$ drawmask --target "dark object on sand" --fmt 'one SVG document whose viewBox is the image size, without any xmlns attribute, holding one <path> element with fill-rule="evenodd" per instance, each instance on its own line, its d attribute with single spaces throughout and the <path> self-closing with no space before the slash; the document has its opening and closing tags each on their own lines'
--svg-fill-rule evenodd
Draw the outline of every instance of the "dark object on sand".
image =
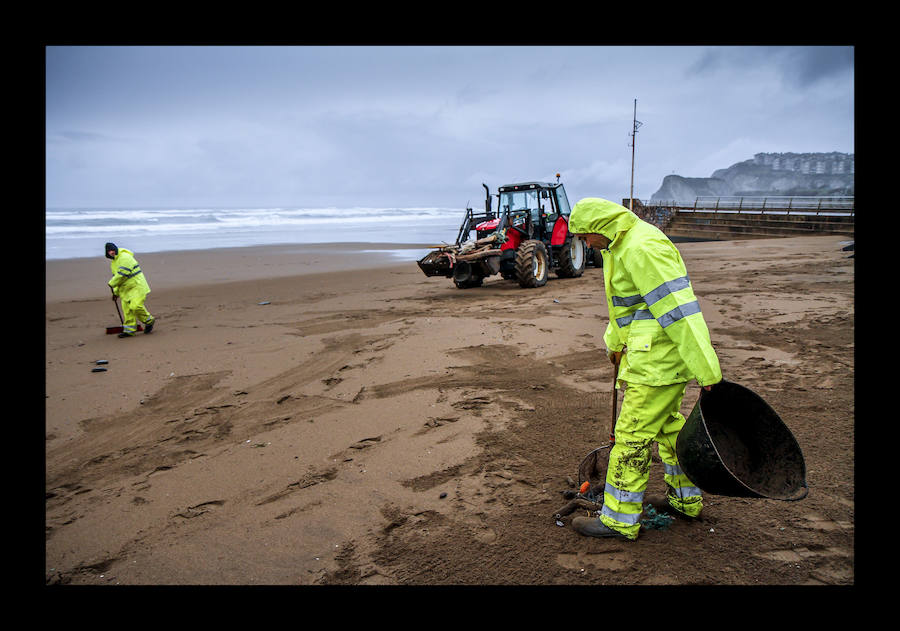
<svg viewBox="0 0 900 631">
<path fill-rule="evenodd" d="M 686 476 L 704 492 L 717 495 L 760 498 L 794 501 L 805 498 L 808 493 L 804 458 L 797 441 L 778 415 L 761 397 L 744 386 L 723 380 L 709 391 L 701 391 L 700 396 L 676 441 L 676 451 L 679 463 Z"/>
</svg>

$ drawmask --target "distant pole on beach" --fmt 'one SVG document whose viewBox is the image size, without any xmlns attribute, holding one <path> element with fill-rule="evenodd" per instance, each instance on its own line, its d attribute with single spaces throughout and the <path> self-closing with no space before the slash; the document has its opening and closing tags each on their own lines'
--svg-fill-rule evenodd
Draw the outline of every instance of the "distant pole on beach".
<svg viewBox="0 0 900 631">
<path fill-rule="evenodd" d="M 630 135 L 632 139 L 631 141 L 632 153 L 631 178 L 629 204 L 629 210 L 633 211 L 633 190 L 634 168 L 636 134 L 639 127 L 642 123 L 636 119 L 636 97 L 634 103 L 634 112 L 632 133 Z"/>
</svg>

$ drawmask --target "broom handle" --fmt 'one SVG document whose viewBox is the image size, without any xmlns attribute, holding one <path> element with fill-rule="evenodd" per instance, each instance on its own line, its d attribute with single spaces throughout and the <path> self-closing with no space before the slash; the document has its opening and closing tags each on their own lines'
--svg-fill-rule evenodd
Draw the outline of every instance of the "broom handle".
<svg viewBox="0 0 900 631">
<path fill-rule="evenodd" d="M 616 385 L 619 366 L 619 361 L 614 361 L 614 371 L 612 383 L 612 401 L 609 440 L 610 444 L 614 444 L 615 440 L 614 436 L 617 414 L 617 390 Z"/>
<path fill-rule="evenodd" d="M 116 306 L 117 313 L 119 317 L 120 321 L 121 322 L 119 323 L 124 325 L 124 321 L 121 313 L 116 295 L 112 288 L 110 287 L 114 300 L 114 302 Z"/>
</svg>

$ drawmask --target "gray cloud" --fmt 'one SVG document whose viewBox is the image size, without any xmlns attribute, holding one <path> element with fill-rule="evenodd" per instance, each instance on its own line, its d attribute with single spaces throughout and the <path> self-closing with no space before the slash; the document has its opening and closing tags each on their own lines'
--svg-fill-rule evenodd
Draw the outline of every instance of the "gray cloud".
<svg viewBox="0 0 900 631">
<path fill-rule="evenodd" d="M 695 78 L 710 77 L 716 73 L 731 74 L 735 80 L 740 80 L 740 74 L 762 70 L 767 70 L 777 73 L 783 82 L 801 88 L 805 88 L 823 79 L 835 77 L 846 79 L 852 76 L 854 59 L 852 47 L 818 46 L 792 47 L 788 46 L 756 46 L 752 47 L 719 47 L 703 50 L 697 60 L 686 69 L 685 76 Z"/>
<path fill-rule="evenodd" d="M 779 47 L 52 47 L 47 50 L 46 176 L 48 206 L 108 205 L 391 205 L 459 207 L 482 194 L 481 181 L 494 187 L 519 179 L 551 179 L 560 171 L 573 198 L 598 195 L 615 199 L 628 194 L 631 152 L 628 141 L 635 97 L 642 126 L 636 141 L 635 196 L 649 198 L 669 173 L 702 177 L 760 151 L 853 151 L 853 48 Z"/>
<path fill-rule="evenodd" d="M 788 60 L 784 67 L 784 73 L 787 78 L 795 81 L 801 87 L 805 87 L 827 78 L 838 78 L 845 79 L 852 76 L 853 60 L 853 48 L 822 46 L 787 50 L 784 57 Z"/>
</svg>

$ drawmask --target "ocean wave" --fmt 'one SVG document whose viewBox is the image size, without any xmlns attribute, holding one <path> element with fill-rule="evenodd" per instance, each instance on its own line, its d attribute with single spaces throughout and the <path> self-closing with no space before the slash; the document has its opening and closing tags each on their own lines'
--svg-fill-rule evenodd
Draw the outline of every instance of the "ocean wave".
<svg viewBox="0 0 900 631">
<path fill-rule="evenodd" d="M 419 223 L 441 223 L 447 221 L 447 216 L 417 215 L 387 216 L 383 215 L 369 216 L 337 216 L 297 217 L 274 214 L 266 216 L 254 216 L 217 218 L 213 221 L 188 223 L 153 221 L 108 223 L 101 220 L 94 223 L 79 223 L 45 224 L 45 235 L 50 236 L 63 237 L 67 235 L 81 236 L 95 234 L 121 233 L 120 234 L 203 232 L 239 231 L 259 229 L 283 228 L 285 229 L 335 225 L 345 226 L 379 224 L 392 224 L 403 225 Z"/>
<path fill-rule="evenodd" d="M 48 211 L 45 216 L 46 234 L 96 233 L 114 231 L 138 232 L 197 231 L 227 227 L 242 229 L 252 229 L 257 227 L 298 226 L 337 223 L 341 224 L 401 221 L 439 221 L 460 215 L 461 211 L 437 208 L 371 208 L 360 207 L 346 209 L 312 208 L 217 209 L 165 210 L 64 210 Z"/>
<path fill-rule="evenodd" d="M 358 207 L 352 208 L 304 208 L 274 207 L 229 209 L 213 208 L 173 209 L 48 209 L 45 215 L 45 249 L 47 258 L 72 258 L 95 255 L 96 245 L 109 240 L 136 247 L 142 251 L 157 251 L 177 249 L 201 249 L 289 242 L 294 243 L 329 242 L 348 240 L 401 243 L 428 243 L 455 238 L 465 210 L 429 207 L 395 208 Z"/>
<path fill-rule="evenodd" d="M 158 220 L 198 217 L 234 217 L 276 214 L 291 216 L 345 216 L 349 217 L 423 215 L 444 216 L 448 214 L 461 213 L 463 210 L 434 207 L 412 207 L 404 208 L 382 207 L 351 207 L 345 208 L 323 207 L 297 208 L 279 207 L 265 208 L 241 208 L 151 209 L 62 209 L 56 208 L 46 209 L 45 216 L 48 221 L 90 221 L 94 219 L 106 219 L 127 221 L 146 220 Z"/>
</svg>

